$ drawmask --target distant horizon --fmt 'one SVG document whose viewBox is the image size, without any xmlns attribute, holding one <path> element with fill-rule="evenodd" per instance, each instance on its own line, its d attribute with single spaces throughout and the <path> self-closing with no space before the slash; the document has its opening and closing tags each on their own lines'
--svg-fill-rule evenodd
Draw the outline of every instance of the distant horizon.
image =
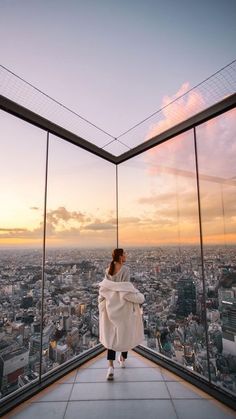
<svg viewBox="0 0 236 419">
<path fill-rule="evenodd" d="M 96 144 L 107 151 L 118 155 L 151 138 L 206 108 L 215 100 L 228 95 L 235 83 L 235 66 L 229 64 L 235 61 L 236 3 L 231 0 L 226 3 L 216 0 L 213 6 L 203 0 L 190 4 L 186 0 L 181 4 L 172 1 L 160 2 L 122 2 L 102 0 L 95 2 L 70 1 L 61 3 L 55 0 L 37 2 L 23 1 L 0 1 L 0 36 L 7 34 L 7 42 L 1 44 L 1 94 L 13 101 L 72 132 L 75 128 L 78 136 Z M 199 246 L 200 227 L 204 246 L 213 244 L 226 245 L 236 244 L 235 155 L 236 109 L 232 109 L 197 126 L 194 133 L 192 128 L 120 164 L 118 168 L 113 164 L 61 138 L 38 127 L 3 110 L 0 113 L 1 139 L 0 167 L 1 175 L 0 248 L 42 248 L 46 220 L 46 248 L 112 248 L 116 243 L 117 233 L 122 247 Z M 75 114 L 61 112 L 62 107 L 47 99 L 48 95 L 94 125 L 105 128 L 106 133 L 82 122 Z M 45 203 L 45 173 L 46 155 L 48 155 L 47 198 Z M 125 135 L 125 131 L 151 115 L 146 121 Z M 198 173 L 196 168 L 196 142 Z M 219 71 L 225 67 L 226 73 Z M 117 214 L 119 227 L 117 232 Z"/>
<path fill-rule="evenodd" d="M 138 249 L 142 248 L 151 249 L 162 248 L 166 248 L 173 247 L 171 248 L 192 247 L 196 247 L 200 248 L 200 245 L 194 244 L 183 244 L 179 245 L 175 244 L 164 244 L 162 245 L 142 245 L 134 246 L 136 245 L 124 246 L 120 246 L 120 248 L 127 249 Z M 97 247 L 89 247 L 69 246 L 49 246 L 45 249 L 52 250 L 63 250 L 61 249 L 69 250 L 110 250 L 115 248 L 116 247 L 109 246 L 103 247 L 105 246 Z M 43 250 L 43 247 L 22 247 L 18 246 L 14 247 L 10 246 L 8 247 L 4 247 L 0 246 L 0 250 Z M 215 243 L 213 244 L 203 244 L 203 247 L 219 247 L 227 249 L 228 248 L 232 247 L 236 247 L 236 243 L 225 244 L 219 243 Z"/>
</svg>

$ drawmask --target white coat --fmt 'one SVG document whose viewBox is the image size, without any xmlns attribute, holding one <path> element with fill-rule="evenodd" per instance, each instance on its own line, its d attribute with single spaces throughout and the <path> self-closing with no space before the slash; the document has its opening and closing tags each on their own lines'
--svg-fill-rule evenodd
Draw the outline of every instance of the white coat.
<svg viewBox="0 0 236 419">
<path fill-rule="evenodd" d="M 144 295 L 139 292 L 129 281 L 129 271 L 127 267 L 123 265 L 118 273 L 112 276 L 110 276 L 106 270 L 106 275 L 103 281 L 99 283 L 99 338 L 101 343 L 108 349 L 124 352 L 129 350 L 141 343 L 144 339 L 143 324 L 140 306 L 144 301 Z"/>
</svg>

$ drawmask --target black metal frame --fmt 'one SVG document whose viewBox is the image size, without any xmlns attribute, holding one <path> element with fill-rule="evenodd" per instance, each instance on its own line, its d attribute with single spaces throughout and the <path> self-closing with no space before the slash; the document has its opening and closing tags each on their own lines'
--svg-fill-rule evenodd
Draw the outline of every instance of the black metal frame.
<svg viewBox="0 0 236 419">
<path fill-rule="evenodd" d="M 236 107 L 236 92 L 228 97 L 188 119 L 163 132 L 164 133 L 159 134 L 139 145 L 124 153 L 116 158 L 116 164 L 119 164 L 144 152 L 174 137 L 211 119 L 216 117 L 225 112 Z"/>
<path fill-rule="evenodd" d="M 206 343 L 207 360 L 208 372 L 209 382 L 211 382 L 210 360 L 209 347 L 209 337 L 207 324 L 206 301 L 206 287 L 205 274 L 204 257 L 203 244 L 202 221 L 201 201 L 200 194 L 200 189 L 199 172 L 198 157 L 197 148 L 196 127 L 193 128 L 194 140 L 194 146 L 195 162 L 196 172 L 197 194 L 198 212 L 199 232 L 200 242 L 201 260 L 202 278 L 203 296 L 204 294 L 203 303 L 204 320 L 204 324 Z"/>
<path fill-rule="evenodd" d="M 22 106 L 1 95 L 0 96 L 0 109 L 1 109 L 31 124 L 65 140 L 102 158 L 114 164 L 114 156 L 108 152 L 100 148 L 88 141 L 66 129 L 37 114 Z"/>
<path fill-rule="evenodd" d="M 0 94 L 0 109 L 1 109 L 55 135 L 96 155 L 112 163 L 117 165 L 146 151 L 161 143 L 166 141 L 221 114 L 235 107 L 236 107 L 236 92 L 230 96 L 226 98 L 214 105 L 158 135 L 135 147 L 119 156 L 115 156 L 110 153 L 73 133 L 29 110 L 5 97 Z"/>
<path fill-rule="evenodd" d="M 116 246 L 118 249 L 119 245 L 119 207 L 118 202 L 119 202 L 118 198 L 119 194 L 118 185 L 119 185 L 118 170 L 118 165 L 116 165 L 116 223 L 117 221 L 116 226 L 117 233 L 116 238 Z"/>
<path fill-rule="evenodd" d="M 42 259 L 42 273 L 41 284 L 42 282 L 41 291 L 41 305 L 40 328 L 40 352 L 39 363 L 40 361 L 39 368 L 39 380 L 41 383 L 42 373 L 42 363 L 43 355 L 42 351 L 43 347 L 43 330 L 44 308 L 44 301 L 45 279 L 45 267 L 46 245 L 46 235 L 47 213 L 47 198 L 48 176 L 48 168 L 49 146 L 49 132 L 47 132 L 46 152 L 45 171 L 45 177 L 44 200 L 44 208 L 43 231 L 43 247 L 42 252 L 43 250 Z"/>
</svg>

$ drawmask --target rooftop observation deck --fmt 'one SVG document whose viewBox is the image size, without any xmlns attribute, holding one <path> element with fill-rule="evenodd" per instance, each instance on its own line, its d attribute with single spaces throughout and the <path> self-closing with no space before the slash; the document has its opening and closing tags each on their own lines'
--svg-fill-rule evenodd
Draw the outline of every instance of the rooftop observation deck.
<svg viewBox="0 0 236 419">
<path fill-rule="evenodd" d="M 18 369 L 10 368 L 10 361 L 2 371 L 2 404 L 6 418 L 82 418 L 130 418 L 226 419 L 235 417 L 234 411 L 214 399 L 213 395 L 231 407 L 235 406 L 235 345 L 234 306 L 231 311 L 232 333 L 222 333 L 221 327 L 226 325 L 228 319 L 220 313 L 222 301 L 230 304 L 234 294 L 233 282 L 227 302 L 224 289 L 219 297 L 217 289 L 209 298 L 208 289 L 212 292 L 213 278 L 218 276 L 218 270 L 235 269 L 235 252 L 227 246 L 235 243 L 235 166 L 233 158 L 235 146 L 236 65 L 236 60 L 115 138 L 0 65 L 0 107 L 3 124 L 1 128 L 3 133 L 2 172 L 8 183 L 5 194 L 0 196 L 12 210 L 14 224 L 17 213 L 22 214 L 21 224 L 3 227 L 1 238 L 7 241 L 23 239 L 37 244 L 43 253 L 19 264 L 20 255 L 16 257 L 13 270 L 8 258 L 3 267 L 6 295 L 2 305 L 4 338 L 13 358 L 13 349 L 22 345 L 23 354 L 31 348 L 31 359 L 22 357 L 24 374 L 36 372 L 38 378 L 27 384 L 21 377 L 16 383 Z M 94 294 L 93 281 L 99 281 L 100 271 L 94 278 L 90 273 L 97 270 L 97 255 L 91 257 L 92 267 L 83 271 L 82 264 L 87 258 L 76 255 L 75 263 L 69 254 L 59 255 L 64 267 L 77 265 L 82 278 L 75 278 L 75 286 L 83 288 L 88 282 L 89 288 L 77 298 L 77 311 L 69 320 L 70 311 L 61 285 L 68 284 L 68 296 L 73 280 L 66 277 L 64 270 L 54 271 L 57 289 L 47 279 L 47 255 L 53 268 L 58 266 L 58 256 L 48 252 L 56 237 L 66 250 L 70 231 L 76 247 L 93 249 L 95 239 L 106 246 L 117 247 L 129 235 L 132 245 L 132 234 L 138 231 L 145 245 L 163 243 L 162 253 L 166 243 L 172 244 L 179 251 L 168 254 L 168 261 L 173 255 L 173 263 L 167 263 L 166 254 L 158 254 L 145 259 L 144 267 L 139 266 L 138 279 L 141 271 L 144 284 L 154 272 L 158 285 L 147 287 L 152 308 L 147 314 L 147 331 L 154 344 L 159 363 L 147 359 L 144 353 L 130 352 L 126 370 L 119 369 L 116 363 L 114 382 L 106 382 L 107 361 L 105 353 L 90 355 L 98 336 L 96 312 L 90 293 Z M 178 366 L 176 360 L 157 353 L 159 349 L 156 345 L 157 331 L 168 327 L 167 320 L 178 329 L 177 335 L 172 334 L 172 343 L 178 337 L 183 359 L 185 347 L 191 349 L 198 362 L 198 369 L 191 371 L 185 362 Z M 22 320 L 24 303 L 20 288 L 20 282 L 32 293 L 33 314 L 38 314 L 32 331 L 25 321 L 28 337 L 24 340 L 24 329 L 16 328 L 16 322 Z M 186 296 L 178 292 L 177 285 L 183 272 L 189 272 L 197 287 L 192 294 L 186 286 Z M 72 319 L 76 330 L 74 346 L 76 350 L 70 348 L 62 360 L 61 346 L 72 341 Z M 28 202 L 32 211 L 44 210 L 29 229 L 25 228 L 29 217 Z M 192 310 L 182 310 L 187 297 L 194 308 L 198 303 L 198 318 L 192 321 Z M 182 245 L 196 242 L 196 251 L 191 259 Z M 206 244 L 217 245 L 217 239 L 225 250 L 210 253 Z M 22 274 L 15 290 L 11 286 L 19 265 Z M 55 323 L 63 330 L 63 340 L 55 336 Z M 114 192 L 111 206 L 107 207 L 107 190 Z M 138 192 L 127 202 L 127 189 Z M 171 366 L 180 372 L 179 377 L 166 370 Z M 32 274 L 31 266 L 37 266 L 34 278 L 28 282 Z M 98 220 L 97 209 L 98 200 L 102 215 Z M 19 318 L 15 312 L 15 303 L 19 305 Z M 197 388 L 183 379 L 191 378 Z M 139 179 L 145 189 L 139 192 Z M 146 214 L 143 208 L 145 203 L 149 206 Z M 106 192 L 103 202 L 100 191 Z M 80 325 L 81 318 L 85 323 L 85 329 Z M 166 149 L 157 148 L 167 143 Z M 61 301 L 66 309 L 61 312 Z M 212 305 L 207 306 L 208 296 Z M 158 263 L 154 271 L 154 259 Z M 73 197 L 78 194 L 78 203 Z M 134 253 L 132 264 L 137 259 Z M 103 254 L 98 260 L 105 260 Z"/>
<path fill-rule="evenodd" d="M 130 351 L 125 369 L 120 369 L 118 364 L 115 360 L 115 378 L 113 382 L 106 382 L 106 376 L 107 368 L 106 353 L 104 352 L 82 365 L 19 406 L 3 417 L 18 419 L 39 418 L 43 417 L 61 419 L 87 419 L 91 418 L 102 419 L 118 419 L 122 418 L 129 419 L 157 419 L 190 419 L 228 419 L 236 417 L 235 412 L 210 396 L 182 379 L 178 376 L 161 367 L 133 351 Z"/>
</svg>

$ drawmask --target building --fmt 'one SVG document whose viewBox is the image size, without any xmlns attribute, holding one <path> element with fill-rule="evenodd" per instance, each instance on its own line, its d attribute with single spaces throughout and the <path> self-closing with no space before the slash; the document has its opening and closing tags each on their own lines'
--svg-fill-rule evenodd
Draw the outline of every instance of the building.
<svg viewBox="0 0 236 419">
<path fill-rule="evenodd" d="M 18 377 L 26 372 L 28 368 L 29 358 L 29 350 L 24 348 L 16 348 L 1 355 L 0 356 L 0 382 L 1 390 L 3 393 L 11 386 L 18 383 Z"/>
<path fill-rule="evenodd" d="M 223 353 L 228 354 L 230 354 L 236 356 L 236 303 L 232 303 L 227 301 L 223 301 L 222 304 L 222 326 L 223 348 Z"/>
<path fill-rule="evenodd" d="M 178 283 L 177 286 L 177 291 L 178 295 L 176 305 L 176 313 L 177 317 L 186 317 L 190 314 L 196 314 L 196 287 L 194 281 L 190 278 L 181 278 Z"/>
</svg>

